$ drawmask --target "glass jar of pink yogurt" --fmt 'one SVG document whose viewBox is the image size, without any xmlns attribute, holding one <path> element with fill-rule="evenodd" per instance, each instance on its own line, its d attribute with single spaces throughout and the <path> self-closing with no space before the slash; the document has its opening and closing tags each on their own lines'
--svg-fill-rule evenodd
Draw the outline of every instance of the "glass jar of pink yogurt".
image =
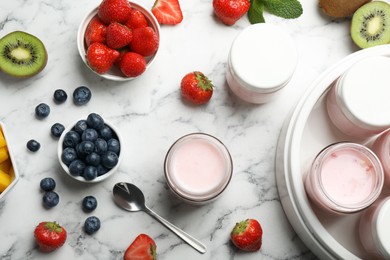
<svg viewBox="0 0 390 260">
<path fill-rule="evenodd" d="M 389 129 L 378 136 L 375 140 L 372 146 L 372 149 L 378 157 L 382 164 L 384 172 L 384 184 L 386 188 L 390 188 L 390 129 Z"/>
<path fill-rule="evenodd" d="M 390 259 L 390 215 L 390 196 L 382 199 L 375 202 L 375 204 L 365 211 L 363 213 L 360 218 L 359 225 L 359 235 L 361 243 L 366 251 L 371 255 L 372 259 Z"/>
<path fill-rule="evenodd" d="M 357 140 L 365 140 L 390 128 L 390 101 L 389 103 L 390 91 L 389 83 L 390 81 L 390 58 L 385 56 L 375 56 L 362 59 L 354 64 L 342 75 L 335 81 L 327 95 L 327 110 L 332 123 L 343 133 Z"/>
<path fill-rule="evenodd" d="M 215 200 L 227 187 L 232 177 L 233 169 L 233 164 L 231 156 L 225 145 L 218 139 L 210 135 L 202 133 L 192 133 L 179 138 L 170 148 L 165 158 L 164 166 L 165 176 L 169 187 L 175 195 L 186 202 L 193 204 L 204 204 Z"/>
<path fill-rule="evenodd" d="M 311 201 L 319 208 L 327 212 L 338 214 L 345 214 L 358 212 L 370 206 L 377 199 L 381 192 L 384 180 L 383 170 L 380 162 L 376 155 L 368 148 L 360 144 L 347 142 L 333 144 L 323 149 L 315 158 L 305 178 L 304 183 L 306 192 Z"/>
</svg>

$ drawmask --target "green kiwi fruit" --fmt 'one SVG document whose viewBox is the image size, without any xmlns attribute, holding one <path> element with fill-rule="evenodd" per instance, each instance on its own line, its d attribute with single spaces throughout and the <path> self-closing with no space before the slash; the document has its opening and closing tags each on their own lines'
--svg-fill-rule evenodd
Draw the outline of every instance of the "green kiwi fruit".
<svg viewBox="0 0 390 260">
<path fill-rule="evenodd" d="M 15 31 L 6 35 L 0 39 L 0 69 L 4 72 L 12 76 L 24 78 L 33 76 L 43 70 L 47 63 L 47 52 L 45 47 L 41 40 L 39 40 L 36 36 L 20 31 Z"/>
<path fill-rule="evenodd" d="M 358 8 L 367 3 L 371 1 L 372 0 L 319 0 L 319 5 L 323 12 L 327 15 L 333 18 L 342 18 L 351 17 Z"/>
<path fill-rule="evenodd" d="M 354 14 L 352 18 L 351 27 L 351 36 L 356 45 L 362 48 L 366 48 L 390 43 L 390 6 L 388 3 L 381 1 L 374 1 L 364 5 L 357 10 Z"/>
</svg>

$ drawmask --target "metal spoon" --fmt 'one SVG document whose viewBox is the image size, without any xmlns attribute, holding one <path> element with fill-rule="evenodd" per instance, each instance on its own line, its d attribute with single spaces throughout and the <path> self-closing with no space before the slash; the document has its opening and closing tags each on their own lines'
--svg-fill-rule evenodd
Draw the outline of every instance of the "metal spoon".
<svg viewBox="0 0 390 260">
<path fill-rule="evenodd" d="M 114 185 L 113 191 L 114 199 L 118 206 L 128 211 L 134 212 L 139 211 L 144 211 L 164 225 L 173 232 L 179 237 L 195 249 L 201 253 L 205 253 L 207 248 L 202 243 L 185 232 L 158 215 L 148 208 L 145 204 L 145 198 L 141 190 L 136 186 L 130 183 L 121 182 Z"/>
</svg>

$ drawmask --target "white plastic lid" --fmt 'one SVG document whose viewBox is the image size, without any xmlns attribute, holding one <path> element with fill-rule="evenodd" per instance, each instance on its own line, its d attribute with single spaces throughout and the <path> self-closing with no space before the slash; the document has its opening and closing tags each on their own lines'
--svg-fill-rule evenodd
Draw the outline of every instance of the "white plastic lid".
<svg viewBox="0 0 390 260">
<path fill-rule="evenodd" d="M 390 66 L 390 58 L 383 56 L 372 57 L 366 58 L 356 63 L 349 68 L 340 79 L 340 81 L 337 86 L 337 100 L 342 110 L 347 118 L 357 125 L 369 130 L 377 130 L 377 128 L 386 128 L 390 126 Z"/>
<path fill-rule="evenodd" d="M 380 252 L 386 259 L 390 259 L 390 203 L 390 198 L 387 198 L 381 206 L 375 224 L 375 231 L 377 235 L 376 240 L 377 246 Z"/>
<path fill-rule="evenodd" d="M 268 93 L 273 92 L 281 88 L 289 81 L 293 74 L 297 63 L 298 57 L 296 48 L 292 38 L 284 31 L 277 26 L 265 23 L 259 23 L 247 27 L 237 36 L 232 45 L 230 52 L 229 62 L 233 73 L 241 85 L 251 90 L 262 93 Z"/>
</svg>

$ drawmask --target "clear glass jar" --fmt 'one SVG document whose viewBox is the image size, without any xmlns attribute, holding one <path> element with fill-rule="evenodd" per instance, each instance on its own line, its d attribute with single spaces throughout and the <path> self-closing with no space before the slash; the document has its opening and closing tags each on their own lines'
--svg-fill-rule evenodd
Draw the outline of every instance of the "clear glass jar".
<svg viewBox="0 0 390 260">
<path fill-rule="evenodd" d="M 390 127 L 390 104 L 389 100 L 390 92 L 390 88 L 388 85 L 390 81 L 390 58 L 383 56 L 376 56 L 362 59 L 354 64 L 340 77 L 333 84 L 327 96 L 327 110 L 330 118 L 334 125 L 343 133 L 358 140 L 364 140 L 382 132 Z"/>
<path fill-rule="evenodd" d="M 364 211 L 360 218 L 359 225 L 359 235 L 361 243 L 366 251 L 375 259 L 390 259 L 390 215 L 390 196 L 377 201 L 373 206 Z"/>
<path fill-rule="evenodd" d="M 372 149 L 378 157 L 383 167 L 384 173 L 384 183 L 385 187 L 390 188 L 390 129 L 389 129 L 378 136 L 375 140 L 372 146 Z"/>
<path fill-rule="evenodd" d="M 227 148 L 221 141 L 210 135 L 202 133 L 191 133 L 180 138 L 172 145 L 167 153 L 164 164 L 165 175 L 168 185 L 174 194 L 186 202 L 193 204 L 204 204 L 215 200 L 227 187 L 232 177 L 233 169 L 233 164 L 231 156 Z"/>
<path fill-rule="evenodd" d="M 333 144 L 323 149 L 315 158 L 305 178 L 304 185 L 308 196 L 314 204 L 325 211 L 338 214 L 345 214 L 358 212 L 370 206 L 377 199 L 381 192 L 383 185 L 383 170 L 380 162 L 376 155 L 368 148 L 359 144 L 347 142 Z"/>
<path fill-rule="evenodd" d="M 230 50 L 226 74 L 226 78 L 229 86 L 233 93 L 243 100 L 248 102 L 260 104 L 268 102 L 275 98 L 282 88 L 286 86 L 292 77 L 296 67 L 298 59 L 298 54 L 293 39 L 283 30 L 277 26 L 264 23 L 250 25 L 240 32 L 233 42 Z"/>
</svg>

